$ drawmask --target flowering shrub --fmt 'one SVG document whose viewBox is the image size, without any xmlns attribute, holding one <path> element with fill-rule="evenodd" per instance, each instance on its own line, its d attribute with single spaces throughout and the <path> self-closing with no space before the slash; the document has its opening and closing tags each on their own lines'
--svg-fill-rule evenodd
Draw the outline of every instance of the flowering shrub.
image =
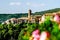
<svg viewBox="0 0 60 40">
<path fill-rule="evenodd" d="M 49 38 L 47 38 L 47 36 L 45 36 L 46 38 L 46 40 L 49 39 L 50 40 L 60 40 L 60 31 L 59 26 L 56 22 L 52 22 L 51 20 L 46 19 L 43 23 L 39 24 L 35 23 L 24 23 L 13 25 L 15 24 L 0 24 L 0 40 L 30 40 L 31 39 L 32 40 L 36 38 L 37 40 L 41 39 L 42 33 L 45 32 L 44 34 L 49 35 Z"/>
</svg>

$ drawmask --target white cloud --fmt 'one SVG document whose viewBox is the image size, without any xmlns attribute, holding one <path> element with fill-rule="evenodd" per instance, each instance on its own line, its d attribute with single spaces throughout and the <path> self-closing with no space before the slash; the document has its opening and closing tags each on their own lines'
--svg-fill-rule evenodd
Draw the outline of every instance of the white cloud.
<svg viewBox="0 0 60 40">
<path fill-rule="evenodd" d="M 10 5 L 14 5 L 18 6 L 22 4 L 19 2 L 12 2 L 8 4 Z"/>
<path fill-rule="evenodd" d="M 43 7 L 47 4 L 42 3 L 38 4 L 40 3 L 33 3 L 27 2 L 26 4 L 27 6 L 38 7 Z"/>
</svg>

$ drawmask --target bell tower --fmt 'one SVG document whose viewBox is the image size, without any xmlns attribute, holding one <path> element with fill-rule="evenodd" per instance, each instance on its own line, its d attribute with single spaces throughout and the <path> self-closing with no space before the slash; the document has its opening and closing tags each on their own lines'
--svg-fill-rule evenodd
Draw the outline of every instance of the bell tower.
<svg viewBox="0 0 60 40">
<path fill-rule="evenodd" d="M 32 12 L 29 8 L 28 13 L 28 17 L 30 20 L 31 16 L 31 12 Z"/>
</svg>

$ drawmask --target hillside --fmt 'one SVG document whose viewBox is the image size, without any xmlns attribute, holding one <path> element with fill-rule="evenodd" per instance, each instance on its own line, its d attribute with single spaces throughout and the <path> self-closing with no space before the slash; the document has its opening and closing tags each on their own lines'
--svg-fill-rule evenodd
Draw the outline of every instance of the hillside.
<svg viewBox="0 0 60 40">
<path fill-rule="evenodd" d="M 0 23 L 7 20 L 7 19 L 14 18 L 19 18 L 25 16 L 23 17 L 27 16 L 27 12 L 26 14 L 0 14 Z"/>
<path fill-rule="evenodd" d="M 29 14 L 26 13 L 22 14 L 24 13 L 19 13 L 17 14 L 0 14 L 0 23 L 6 20 L 12 18 L 16 18 L 25 17 Z M 54 8 L 56 9 L 52 9 L 39 12 L 32 13 L 32 15 L 42 15 L 46 13 L 51 13 L 60 11 L 60 8 Z"/>
<path fill-rule="evenodd" d="M 37 14 L 38 16 L 38 14 L 42 15 L 46 13 L 51 13 L 60 11 L 60 8 L 54 8 L 56 9 L 52 9 L 39 12 L 35 12 L 35 14 Z"/>
</svg>

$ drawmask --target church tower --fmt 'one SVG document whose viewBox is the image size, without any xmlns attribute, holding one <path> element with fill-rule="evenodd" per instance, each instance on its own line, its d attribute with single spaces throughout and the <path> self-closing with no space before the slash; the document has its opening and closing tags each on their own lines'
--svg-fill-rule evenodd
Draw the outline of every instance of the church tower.
<svg viewBox="0 0 60 40">
<path fill-rule="evenodd" d="M 29 10 L 28 11 L 28 17 L 30 20 L 31 16 L 31 12 L 33 11 Z"/>
</svg>

